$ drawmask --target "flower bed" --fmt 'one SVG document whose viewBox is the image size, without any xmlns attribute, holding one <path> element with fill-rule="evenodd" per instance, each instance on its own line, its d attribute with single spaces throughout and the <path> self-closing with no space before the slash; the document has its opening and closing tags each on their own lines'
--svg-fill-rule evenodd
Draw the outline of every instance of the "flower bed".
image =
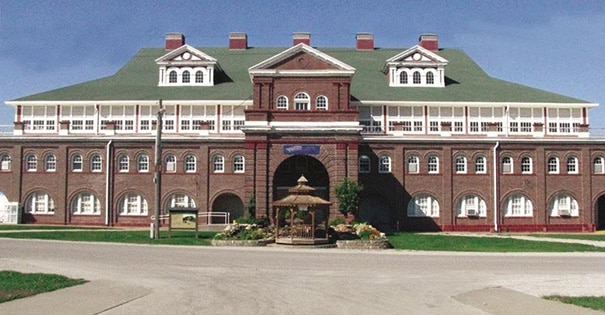
<svg viewBox="0 0 605 315">
<path fill-rule="evenodd" d="M 241 224 L 235 223 L 229 225 L 220 233 L 216 234 L 214 238 L 211 242 L 211 245 L 216 246 L 242 246 L 240 247 L 248 246 L 264 246 L 275 241 L 273 236 L 273 232 L 271 228 L 253 224 Z"/>
<path fill-rule="evenodd" d="M 365 223 L 358 223 L 352 225 L 340 224 L 333 227 L 334 230 L 337 236 L 336 241 L 337 248 L 346 249 L 359 249 L 364 250 L 385 249 L 392 248 L 392 247 L 384 233 L 382 233 L 370 225 Z"/>
</svg>

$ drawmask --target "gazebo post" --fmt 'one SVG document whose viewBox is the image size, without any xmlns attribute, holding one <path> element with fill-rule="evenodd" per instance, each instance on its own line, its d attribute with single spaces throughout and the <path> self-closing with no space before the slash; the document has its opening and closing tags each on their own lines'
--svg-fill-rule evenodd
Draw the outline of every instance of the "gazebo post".
<svg viewBox="0 0 605 315">
<path fill-rule="evenodd" d="M 294 223 L 294 208 L 290 208 L 290 228 L 291 242 L 293 242 L 294 235 L 293 231 Z"/>
<path fill-rule="evenodd" d="M 309 211 L 311 211 L 312 225 L 312 239 L 315 239 L 315 209 L 313 208 L 313 209 Z"/>
</svg>

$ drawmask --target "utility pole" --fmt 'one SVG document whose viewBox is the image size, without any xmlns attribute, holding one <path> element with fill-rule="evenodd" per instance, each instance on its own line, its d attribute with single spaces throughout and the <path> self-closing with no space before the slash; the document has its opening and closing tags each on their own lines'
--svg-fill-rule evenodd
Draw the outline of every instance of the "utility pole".
<svg viewBox="0 0 605 315">
<path fill-rule="evenodd" d="M 162 99 L 159 99 L 159 109 L 157 113 L 156 133 L 155 144 L 155 173 L 154 177 L 155 189 L 155 196 L 154 219 L 153 239 L 160 239 L 160 223 L 159 216 L 160 218 L 161 198 L 161 185 L 162 163 L 162 145 L 161 140 L 163 125 L 163 116 L 166 110 L 163 108 Z"/>
</svg>

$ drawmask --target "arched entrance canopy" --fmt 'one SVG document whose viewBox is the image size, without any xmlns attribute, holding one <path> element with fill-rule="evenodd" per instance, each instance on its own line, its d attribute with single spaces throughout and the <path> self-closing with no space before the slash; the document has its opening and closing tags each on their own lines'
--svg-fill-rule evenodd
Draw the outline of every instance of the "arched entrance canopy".
<svg viewBox="0 0 605 315">
<path fill-rule="evenodd" d="M 311 195 L 316 190 L 307 185 L 307 179 L 302 175 L 298 180 L 298 185 L 289 189 L 289 195 L 284 198 L 274 202 L 273 206 L 277 208 L 276 215 L 276 220 L 275 238 L 277 243 L 288 244 L 324 244 L 329 242 L 328 227 L 329 206 L 332 203 L 319 197 Z"/>
</svg>

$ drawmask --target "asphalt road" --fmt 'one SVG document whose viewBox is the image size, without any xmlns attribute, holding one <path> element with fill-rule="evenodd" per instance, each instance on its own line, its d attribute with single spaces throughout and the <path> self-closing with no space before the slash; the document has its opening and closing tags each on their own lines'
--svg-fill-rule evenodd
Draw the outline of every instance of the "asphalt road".
<svg viewBox="0 0 605 315">
<path fill-rule="evenodd" d="M 327 314 L 486 314 L 479 310 L 453 297 L 496 286 L 536 296 L 555 294 L 566 295 L 605 295 L 605 253 L 537 254 L 494 254 L 387 251 L 354 251 L 334 249 L 295 249 L 278 247 L 256 248 L 228 248 L 102 244 L 25 240 L 0 239 L 0 270 L 15 270 L 25 272 L 47 272 L 141 289 L 143 296 L 106 311 L 103 314 Z M 76 302 L 94 297 L 72 296 Z"/>
</svg>

